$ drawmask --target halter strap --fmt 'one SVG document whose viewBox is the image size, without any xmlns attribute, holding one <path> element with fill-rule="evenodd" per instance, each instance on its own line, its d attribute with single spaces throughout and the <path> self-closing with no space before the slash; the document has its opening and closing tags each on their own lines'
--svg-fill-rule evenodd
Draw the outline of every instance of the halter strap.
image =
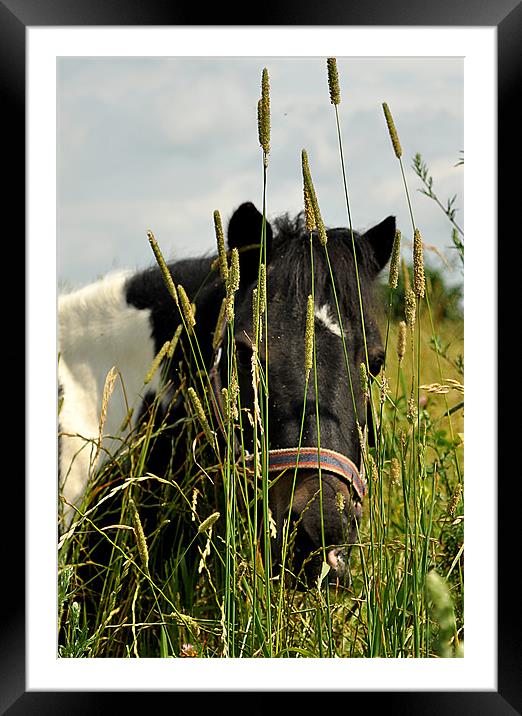
<svg viewBox="0 0 522 716">
<path fill-rule="evenodd" d="M 366 484 L 355 464 L 346 456 L 336 451 L 326 448 L 303 446 L 299 448 L 287 448 L 268 450 L 268 471 L 272 472 L 294 467 L 298 467 L 302 469 L 320 469 L 337 475 L 347 482 L 352 485 L 358 498 L 362 502 L 366 493 Z"/>
</svg>

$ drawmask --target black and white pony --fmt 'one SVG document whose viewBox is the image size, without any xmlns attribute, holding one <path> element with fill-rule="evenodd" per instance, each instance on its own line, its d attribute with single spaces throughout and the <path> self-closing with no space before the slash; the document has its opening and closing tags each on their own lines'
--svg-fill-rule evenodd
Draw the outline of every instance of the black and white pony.
<svg viewBox="0 0 522 716">
<path fill-rule="evenodd" d="M 354 234 L 361 296 L 364 308 L 364 334 L 351 236 L 347 229 L 328 230 L 328 254 L 333 271 L 342 326 L 339 322 L 326 255 L 315 234 L 312 242 L 314 272 L 317 409 L 313 379 L 303 402 L 305 386 L 303 363 L 307 302 L 311 289 L 311 260 L 310 239 L 301 215 L 294 219 L 284 216 L 266 225 L 266 287 L 269 341 L 261 343 L 259 357 L 263 365 L 268 342 L 268 383 L 269 471 L 282 475 L 271 486 L 268 499 L 278 535 L 271 541 L 274 564 L 279 560 L 284 523 L 296 524 L 295 558 L 298 566 L 306 563 L 307 578 L 314 578 L 321 566 L 322 557 L 308 558 L 323 545 L 333 577 L 346 578 L 350 546 L 355 540 L 366 486 L 359 470 L 361 455 L 359 431 L 366 423 L 366 409 L 359 378 L 360 365 L 368 356 L 370 373 L 376 376 L 383 361 L 383 349 L 372 306 L 375 279 L 390 258 L 395 232 L 395 218 L 389 217 L 363 234 Z M 65 500 L 62 528 L 68 526 L 92 476 L 107 455 L 114 455 L 125 443 L 125 436 L 166 379 L 159 370 L 146 386 L 143 380 L 160 348 L 173 336 L 181 320 L 158 266 L 136 273 L 117 273 L 59 298 L 59 446 L 60 492 Z M 241 406 L 251 407 L 254 399 L 251 373 L 252 293 L 257 284 L 262 217 L 252 203 L 244 203 L 232 214 L 227 231 L 228 249 L 240 248 L 240 286 L 236 295 L 234 324 Z M 168 266 L 175 284 L 181 284 L 196 307 L 196 336 L 207 371 L 213 370 L 218 385 L 226 385 L 226 344 L 220 345 L 217 361 L 215 327 L 225 291 L 214 256 L 175 262 Z M 185 352 L 182 338 L 170 366 L 170 390 L 161 397 L 165 412 L 176 393 L 177 367 Z M 115 365 L 119 380 L 104 408 L 103 439 L 100 443 L 100 412 L 107 373 Z M 167 466 L 173 455 L 164 456 L 154 466 L 156 473 Z M 245 428 L 246 449 L 253 451 L 253 433 Z M 185 411 L 184 403 L 176 399 L 171 415 Z M 341 334 L 343 330 L 351 376 L 349 380 Z M 303 404 L 305 411 L 301 435 Z"/>
</svg>

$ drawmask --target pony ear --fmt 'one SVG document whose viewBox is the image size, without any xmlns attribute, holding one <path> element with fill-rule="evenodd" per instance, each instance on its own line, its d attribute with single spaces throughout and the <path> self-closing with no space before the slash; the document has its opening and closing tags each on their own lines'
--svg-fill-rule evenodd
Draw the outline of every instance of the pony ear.
<svg viewBox="0 0 522 716">
<path fill-rule="evenodd" d="M 242 203 L 229 220 L 227 236 L 229 249 L 237 247 L 240 251 L 240 259 L 242 253 L 249 254 L 249 251 L 241 252 L 241 249 L 261 244 L 261 239 L 263 218 L 261 213 L 257 209 L 252 202 Z M 267 253 L 270 251 L 272 239 L 272 229 L 270 224 L 267 220 L 266 225 L 266 241 Z M 258 263 L 258 252 L 253 251 L 251 256 L 247 257 L 253 262 Z"/>
<path fill-rule="evenodd" d="M 377 269 L 377 273 L 383 269 L 389 260 L 392 252 L 396 228 L 396 221 L 394 216 L 389 216 L 380 223 L 370 229 L 361 237 L 370 244 L 375 258 Z"/>
</svg>

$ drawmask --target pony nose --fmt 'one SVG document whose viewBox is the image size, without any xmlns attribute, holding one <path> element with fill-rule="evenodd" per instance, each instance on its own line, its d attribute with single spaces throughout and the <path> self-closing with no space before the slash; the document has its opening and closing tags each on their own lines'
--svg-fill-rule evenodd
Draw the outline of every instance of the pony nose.
<svg viewBox="0 0 522 716">
<path fill-rule="evenodd" d="M 346 549 L 341 547 L 337 547 L 329 550 L 326 555 L 327 563 L 331 566 L 330 581 L 340 580 L 345 586 L 350 586 L 351 582 L 351 578 Z"/>
<path fill-rule="evenodd" d="M 338 571 L 340 567 L 344 565 L 343 553 L 343 549 L 339 547 L 332 549 L 328 551 L 327 556 L 327 561 L 330 566 L 333 570 Z"/>
</svg>

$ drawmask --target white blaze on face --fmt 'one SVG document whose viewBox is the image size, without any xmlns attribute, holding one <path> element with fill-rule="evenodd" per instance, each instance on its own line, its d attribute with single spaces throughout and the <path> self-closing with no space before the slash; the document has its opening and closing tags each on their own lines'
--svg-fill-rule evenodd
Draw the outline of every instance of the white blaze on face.
<svg viewBox="0 0 522 716">
<path fill-rule="evenodd" d="M 60 444 L 60 492 L 68 502 L 75 503 L 80 500 L 95 467 L 103 463 L 107 453 L 114 454 L 120 447 L 131 426 L 122 433 L 121 428 L 131 407 L 138 411 L 144 394 L 159 387 L 158 373 L 146 387 L 143 382 L 154 358 L 155 350 L 151 334 L 150 311 L 137 309 L 127 304 L 124 291 L 125 281 L 129 274 L 120 272 L 76 291 L 59 297 L 58 312 L 58 349 L 59 353 L 58 382 L 63 392 L 58 420 L 61 433 Z M 96 465 L 92 464 L 97 452 L 103 390 L 107 374 L 114 365 L 120 374 L 108 403 L 101 450 Z M 67 526 L 73 517 L 73 510 L 65 505 L 63 514 Z"/>
<path fill-rule="evenodd" d="M 334 317 L 330 307 L 326 304 L 321 305 L 319 308 L 316 304 L 315 309 L 315 318 L 327 329 L 331 332 L 341 338 L 341 331 L 338 320 Z"/>
</svg>

